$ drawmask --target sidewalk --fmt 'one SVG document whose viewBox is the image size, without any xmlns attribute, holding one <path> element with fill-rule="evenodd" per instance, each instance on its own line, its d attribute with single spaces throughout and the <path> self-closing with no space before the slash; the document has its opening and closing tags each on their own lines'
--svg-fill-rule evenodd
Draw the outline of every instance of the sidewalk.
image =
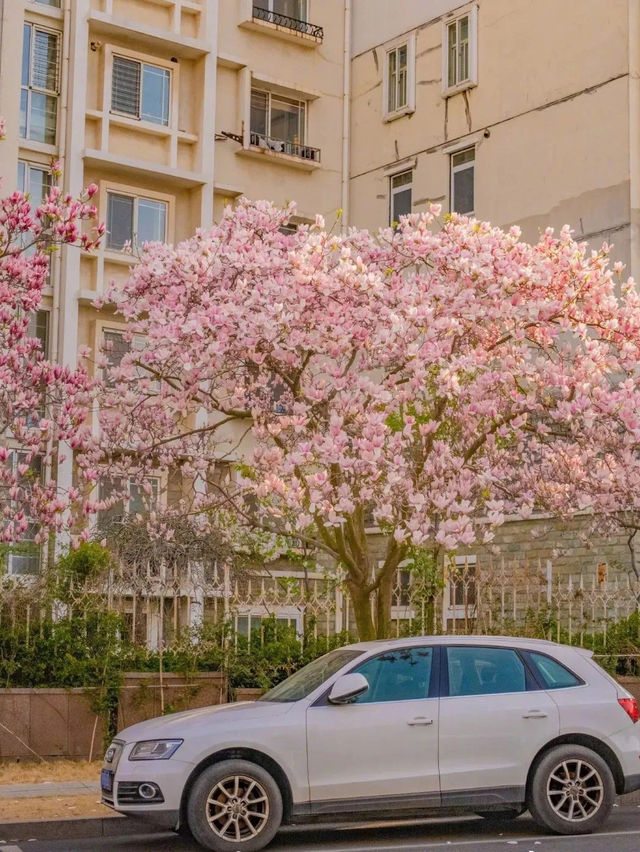
<svg viewBox="0 0 640 852">
<path fill-rule="evenodd" d="M 100 795 L 100 782 L 82 781 L 70 781 L 68 782 L 44 782 L 32 784 L 0 785 L 0 799 L 34 798 L 71 796 L 93 794 Z"/>
</svg>

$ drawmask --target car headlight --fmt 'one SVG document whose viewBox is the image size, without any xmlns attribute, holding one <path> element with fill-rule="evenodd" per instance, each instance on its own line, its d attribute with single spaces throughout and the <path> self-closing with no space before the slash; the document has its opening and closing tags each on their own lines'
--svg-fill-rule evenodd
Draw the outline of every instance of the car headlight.
<svg viewBox="0 0 640 852">
<path fill-rule="evenodd" d="M 129 755 L 129 760 L 154 760 L 169 759 L 184 741 L 181 739 L 170 739 L 168 740 L 150 740 L 137 742 L 134 746 Z"/>
</svg>

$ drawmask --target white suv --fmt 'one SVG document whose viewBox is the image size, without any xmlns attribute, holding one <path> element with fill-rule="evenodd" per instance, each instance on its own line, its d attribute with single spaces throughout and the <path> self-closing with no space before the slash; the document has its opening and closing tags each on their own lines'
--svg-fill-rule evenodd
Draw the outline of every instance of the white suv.
<svg viewBox="0 0 640 852">
<path fill-rule="evenodd" d="M 122 813 L 143 816 L 172 828 L 187 826 L 202 846 L 214 850 L 259 850 L 269 843 L 282 823 L 474 812 L 486 817 L 518 816 L 526 807 L 537 821 L 552 831 L 567 834 L 588 833 L 603 825 L 616 795 L 640 788 L 640 738 L 637 702 L 593 661 L 589 651 L 542 641 L 503 637 L 444 637 L 440 636 L 355 644 L 333 651 L 306 666 L 255 702 L 209 707 L 153 719 L 122 731 L 107 751 L 101 779 L 103 801 Z"/>
</svg>

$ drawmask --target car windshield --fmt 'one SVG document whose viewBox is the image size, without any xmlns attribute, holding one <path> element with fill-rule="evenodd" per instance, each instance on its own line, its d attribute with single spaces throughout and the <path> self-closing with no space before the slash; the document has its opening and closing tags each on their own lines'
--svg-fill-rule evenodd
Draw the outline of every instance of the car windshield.
<svg viewBox="0 0 640 852">
<path fill-rule="evenodd" d="M 262 701 L 283 702 L 294 702 L 306 697 L 347 663 L 361 655 L 362 651 L 351 649 L 336 649 L 310 663 L 273 688 L 258 700 Z"/>
</svg>

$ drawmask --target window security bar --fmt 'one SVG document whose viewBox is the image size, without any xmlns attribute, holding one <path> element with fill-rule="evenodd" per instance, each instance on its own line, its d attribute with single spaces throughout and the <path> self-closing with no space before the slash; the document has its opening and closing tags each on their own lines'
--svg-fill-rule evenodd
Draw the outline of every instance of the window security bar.
<svg viewBox="0 0 640 852">
<path fill-rule="evenodd" d="M 273 11 L 259 7 L 254 5 L 252 14 L 253 18 L 280 26 L 308 35 L 317 39 L 322 40 L 324 36 L 323 27 Z"/>
</svg>

